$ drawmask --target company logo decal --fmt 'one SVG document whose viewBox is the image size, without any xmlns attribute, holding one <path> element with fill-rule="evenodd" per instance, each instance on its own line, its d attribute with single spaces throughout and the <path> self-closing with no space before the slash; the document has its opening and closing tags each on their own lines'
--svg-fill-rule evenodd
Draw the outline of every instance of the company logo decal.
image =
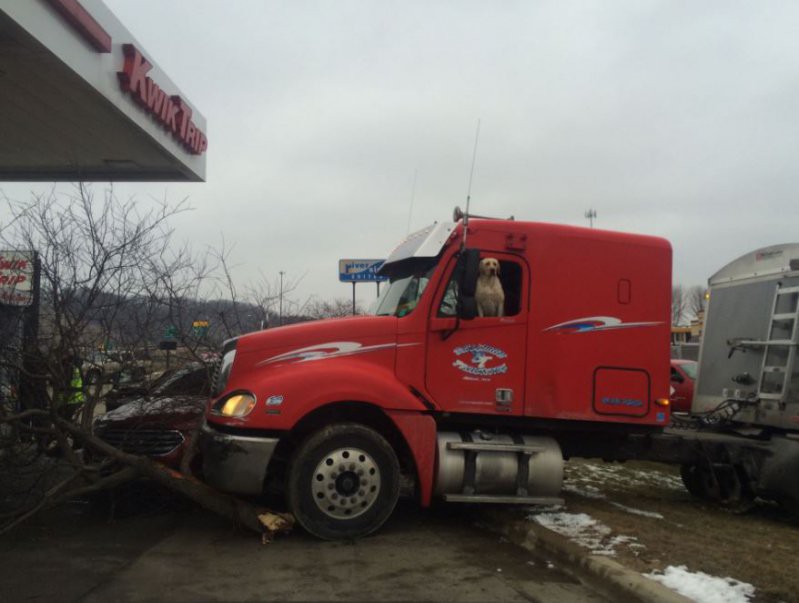
<svg viewBox="0 0 799 603">
<path fill-rule="evenodd" d="M 479 376 L 490 376 L 507 373 L 508 367 L 506 363 L 496 364 L 497 360 L 505 359 L 507 355 L 503 350 L 489 345 L 479 344 L 468 344 L 454 349 L 453 352 L 458 358 L 453 362 L 453 366 L 466 373 Z M 468 356 L 465 362 L 461 357 Z"/>
<path fill-rule="evenodd" d="M 417 343 L 405 344 L 388 343 L 366 346 L 357 342 L 327 342 L 298 349 L 265 359 L 256 365 L 260 366 L 280 362 L 292 361 L 299 362 L 307 362 L 341 357 L 388 349 L 418 345 Z"/>
<path fill-rule="evenodd" d="M 282 404 L 284 400 L 284 395 L 273 395 L 268 397 L 265 402 L 266 406 L 278 406 Z"/>
<path fill-rule="evenodd" d="M 606 397 L 601 398 L 601 403 L 606 405 L 613 406 L 638 407 L 643 407 L 644 405 L 643 401 L 639 399 L 626 398 Z"/>
<path fill-rule="evenodd" d="M 555 331 L 568 334 L 621 329 L 627 328 L 656 326 L 664 323 L 656 321 L 640 322 L 624 322 L 620 319 L 615 317 L 597 316 L 571 320 L 548 327 L 543 331 Z"/>
<path fill-rule="evenodd" d="M 783 250 L 765 250 L 756 253 L 755 260 L 758 261 L 762 261 L 779 257 L 783 255 Z"/>
</svg>

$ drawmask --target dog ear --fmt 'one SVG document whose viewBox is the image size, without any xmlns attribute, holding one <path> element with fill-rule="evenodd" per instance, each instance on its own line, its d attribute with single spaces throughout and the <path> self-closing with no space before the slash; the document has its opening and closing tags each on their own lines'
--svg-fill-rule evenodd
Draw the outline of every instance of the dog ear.
<svg viewBox="0 0 799 603">
<path fill-rule="evenodd" d="M 500 269 L 501 265 L 499 261 L 497 259 L 496 264 L 496 275 L 499 276 L 501 271 Z"/>
</svg>

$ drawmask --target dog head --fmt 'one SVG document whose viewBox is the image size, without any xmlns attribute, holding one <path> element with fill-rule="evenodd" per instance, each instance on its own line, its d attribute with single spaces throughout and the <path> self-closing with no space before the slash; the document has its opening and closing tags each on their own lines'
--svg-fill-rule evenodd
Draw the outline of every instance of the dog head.
<svg viewBox="0 0 799 603">
<path fill-rule="evenodd" d="M 500 265 L 498 260 L 490 257 L 482 258 L 479 265 L 479 271 L 481 276 L 491 277 L 498 276 L 500 272 Z"/>
</svg>

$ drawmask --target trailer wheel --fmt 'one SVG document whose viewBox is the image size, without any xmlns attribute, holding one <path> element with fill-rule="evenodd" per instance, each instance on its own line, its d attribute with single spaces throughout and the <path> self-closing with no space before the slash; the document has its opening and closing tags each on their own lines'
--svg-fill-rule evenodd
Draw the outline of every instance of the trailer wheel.
<svg viewBox="0 0 799 603">
<path fill-rule="evenodd" d="M 692 496 L 702 499 L 718 501 L 722 498 L 721 493 L 721 488 L 715 472 L 709 462 L 701 462 L 694 464 L 685 464 L 681 466 L 681 478 L 686 488 Z"/>
<path fill-rule="evenodd" d="M 309 436 L 299 447 L 294 455 L 289 468 L 287 495 L 289 507 L 302 527 L 311 534 L 326 540 L 359 538 L 376 531 L 390 516 L 398 500 L 400 471 L 397 457 L 391 445 L 376 431 L 358 424 L 344 423 L 327 427 Z"/>
<path fill-rule="evenodd" d="M 720 477 L 721 495 L 721 504 L 728 510 L 734 513 L 741 514 L 750 511 L 755 505 L 756 496 L 750 485 L 749 480 L 745 471 L 740 465 L 730 465 Z"/>
<path fill-rule="evenodd" d="M 697 498 L 713 501 L 736 513 L 742 513 L 748 511 L 754 505 L 755 495 L 749 486 L 745 472 L 741 467 L 732 465 L 721 465 L 714 468 L 708 461 L 695 464 L 685 464 L 681 466 L 681 478 L 686 488 L 691 495 Z"/>
<path fill-rule="evenodd" d="M 680 469 L 680 473 L 683 484 L 691 495 L 696 498 L 704 498 L 705 494 L 701 484 L 701 480 L 698 474 L 697 465 L 693 464 L 683 464 Z"/>
</svg>

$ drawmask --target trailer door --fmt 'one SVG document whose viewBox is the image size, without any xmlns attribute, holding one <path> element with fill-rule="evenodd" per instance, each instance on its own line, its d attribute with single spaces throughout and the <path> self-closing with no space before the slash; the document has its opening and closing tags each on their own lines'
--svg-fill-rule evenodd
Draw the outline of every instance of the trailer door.
<svg viewBox="0 0 799 603">
<path fill-rule="evenodd" d="M 478 317 L 471 320 L 459 320 L 455 319 L 457 286 L 452 276 L 455 260 L 448 266 L 449 276 L 436 294 L 429 323 L 426 351 L 426 387 L 438 407 L 449 412 L 519 415 L 523 413 L 526 354 L 528 292 L 529 274 L 526 264 L 517 257 L 508 254 L 485 252 L 480 257 L 494 257 L 500 261 L 500 279 L 505 295 L 505 315 L 501 317 Z"/>
</svg>

